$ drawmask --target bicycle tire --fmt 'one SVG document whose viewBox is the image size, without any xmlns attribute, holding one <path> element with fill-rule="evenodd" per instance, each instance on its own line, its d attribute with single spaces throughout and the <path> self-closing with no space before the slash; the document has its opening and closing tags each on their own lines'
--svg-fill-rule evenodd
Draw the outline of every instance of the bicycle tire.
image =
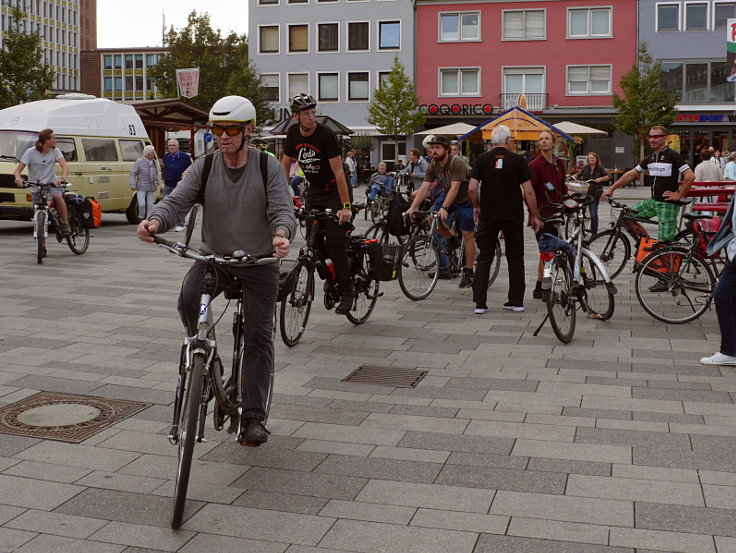
<svg viewBox="0 0 736 553">
<path fill-rule="evenodd" d="M 399 284 L 402 291 L 408 298 L 416 301 L 424 299 L 429 296 L 435 287 L 439 276 L 440 254 L 431 236 L 420 234 L 414 236 L 403 245 L 401 254 L 402 258 L 398 273 Z"/>
<path fill-rule="evenodd" d="M 185 380 L 184 395 L 178 432 L 178 456 L 177 473 L 175 483 L 173 511 L 171 525 L 172 529 L 177 529 L 181 526 L 188 488 L 193 452 L 198 424 L 204 377 L 205 355 L 199 352 L 193 354 L 190 374 Z"/>
<path fill-rule="evenodd" d="M 36 214 L 36 225 L 37 247 L 37 263 L 42 264 L 45 256 L 46 244 L 45 236 L 46 222 L 46 213 L 39 210 Z"/>
<path fill-rule="evenodd" d="M 367 252 L 363 251 L 361 254 L 361 267 L 358 273 L 353 278 L 355 293 L 355 300 L 351 309 L 345 314 L 350 322 L 357 325 L 365 322 L 370 316 L 375 306 L 379 293 L 380 281 L 368 278 L 367 267 L 369 262 Z"/>
<path fill-rule="evenodd" d="M 305 331 L 314 297 L 314 275 L 305 263 L 300 261 L 293 269 L 292 284 L 290 291 L 281 303 L 279 323 L 281 338 L 285 345 L 292 347 L 299 342 Z"/>
<path fill-rule="evenodd" d="M 697 319 L 708 309 L 712 300 L 712 293 L 715 287 L 716 279 L 707 263 L 698 255 L 684 248 L 670 247 L 656 250 L 647 256 L 641 263 L 636 273 L 634 284 L 637 298 L 640 304 L 649 315 L 660 321 L 671 324 L 682 324 Z"/>
<path fill-rule="evenodd" d="M 370 216 L 372 223 L 376 223 L 380 221 L 383 208 L 383 202 L 380 196 L 375 199 L 371 201 L 370 208 Z"/>
<path fill-rule="evenodd" d="M 568 343 L 573 339 L 576 322 L 576 307 L 574 299 L 572 276 L 568 261 L 562 253 L 558 253 L 552 261 L 552 274 L 551 287 L 546 296 L 547 309 L 551 325 L 554 333 L 561 342 Z"/>
<path fill-rule="evenodd" d="M 389 234 L 387 231 L 386 224 L 383 222 L 379 222 L 371 225 L 365 233 L 365 237 L 368 239 L 374 239 L 378 240 L 378 242 L 383 244 L 388 243 L 389 239 Z"/>
<path fill-rule="evenodd" d="M 588 242 L 588 249 L 600 259 L 607 271 L 611 280 L 614 280 L 623 270 L 631 256 L 632 248 L 630 241 L 624 234 L 613 229 L 608 229 L 592 236 Z"/>
<path fill-rule="evenodd" d="M 495 281 L 500 271 L 500 265 L 501 261 L 502 251 L 500 244 L 500 239 L 497 239 L 494 257 L 490 268 L 488 286 L 489 288 Z"/>
<path fill-rule="evenodd" d="M 615 301 L 613 291 L 607 286 L 604 278 L 594 262 L 591 256 L 587 251 L 583 251 L 581 261 L 581 277 L 584 288 L 585 300 L 589 315 L 593 318 L 601 320 L 607 320 L 611 318 L 615 309 Z"/>
<path fill-rule="evenodd" d="M 693 244 L 696 236 L 696 232 L 692 229 L 686 228 L 677 233 L 673 241 L 676 242 L 689 244 Z"/>
<path fill-rule="evenodd" d="M 82 255 L 87 251 L 90 239 L 90 230 L 80 224 L 76 211 L 70 210 L 69 213 L 69 226 L 71 231 L 70 235 L 65 238 L 68 246 L 73 253 L 77 255 Z"/>
</svg>

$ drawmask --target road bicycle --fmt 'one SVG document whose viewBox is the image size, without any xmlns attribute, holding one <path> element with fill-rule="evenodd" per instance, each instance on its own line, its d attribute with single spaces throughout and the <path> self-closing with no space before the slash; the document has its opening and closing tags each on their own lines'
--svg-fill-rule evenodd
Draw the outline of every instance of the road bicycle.
<svg viewBox="0 0 736 553">
<path fill-rule="evenodd" d="M 199 303 L 200 307 L 196 333 L 185 338 L 180 357 L 178 379 L 175 395 L 173 421 L 168 436 L 169 441 L 178 447 L 178 457 L 171 527 L 177 529 L 181 525 L 187 493 L 195 443 L 206 442 L 204 429 L 209 402 L 214 398 L 213 423 L 216 430 L 221 430 L 229 418 L 228 433 L 239 433 L 242 407 L 242 383 L 245 377 L 244 372 L 245 330 L 244 293 L 238 279 L 227 272 L 224 268 L 234 265 L 274 263 L 278 261 L 271 253 L 259 255 L 249 255 L 242 251 L 235 251 L 232 255 L 223 257 L 203 253 L 188 246 L 197 212 L 190 215 L 185 242 L 172 242 L 158 236 L 153 236 L 154 242 L 174 254 L 206 264 Z M 225 299 L 235 300 L 232 328 L 234 338 L 231 371 L 227 375 L 219 357 L 215 331 L 215 326 L 222 316 L 214 322 L 211 303 L 216 290 L 224 288 Z M 270 389 L 267 401 L 265 424 L 270 409 L 273 381 L 273 372 L 270 376 Z"/>
<path fill-rule="evenodd" d="M 543 235 L 540 241 L 540 258 L 544 263 L 542 286 L 542 299 L 546 302 L 547 314 L 534 333 L 535 337 L 549 318 L 554 333 L 561 342 L 568 343 L 573 339 L 576 323 L 576 313 L 579 308 L 588 313 L 591 318 L 607 321 L 613 315 L 615 306 L 614 297 L 616 290 L 602 261 L 586 247 L 584 240 L 585 208 L 593 200 L 592 196 L 577 193 L 563 197 L 561 203 L 550 203 L 558 212 L 549 218 L 545 218 L 545 222 L 563 227 L 569 220 L 572 231 L 567 241 L 549 234 Z"/>
<path fill-rule="evenodd" d="M 280 332 L 283 342 L 290 347 L 296 345 L 304 334 L 315 295 L 315 271 L 324 282 L 324 294 L 323 299 L 325 308 L 331 310 L 339 303 L 342 295 L 332 262 L 326 254 L 324 239 L 326 234 L 321 223 L 328 221 L 338 221 L 337 217 L 331 210 L 319 211 L 312 210 L 297 213 L 297 217 L 306 220 L 306 245 L 301 248 L 295 264 L 285 278 L 284 296 L 281 301 L 279 322 Z M 371 277 L 368 253 L 369 244 L 378 242 L 361 236 L 346 236 L 348 243 L 348 255 L 355 295 L 353 306 L 345 315 L 352 324 L 362 324 L 370 317 L 379 296 L 379 281 Z"/>
<path fill-rule="evenodd" d="M 69 233 L 63 233 L 61 216 L 56 209 L 51 189 L 60 187 L 67 188 L 72 187 L 70 183 L 63 182 L 58 186 L 53 183 L 44 184 L 40 183 L 29 183 L 25 182 L 22 188 L 37 188 L 37 197 L 33 207 L 33 236 L 37 244 L 37 263 L 42 264 L 44 259 L 47 255 L 46 241 L 49 235 L 49 230 L 55 234 L 57 242 L 65 240 L 71 251 L 77 255 L 82 255 L 87 251 L 90 239 L 90 230 L 83 225 L 80 212 L 75 204 L 77 195 L 64 194 L 64 198 L 67 205 L 67 213 L 70 231 Z"/>
</svg>

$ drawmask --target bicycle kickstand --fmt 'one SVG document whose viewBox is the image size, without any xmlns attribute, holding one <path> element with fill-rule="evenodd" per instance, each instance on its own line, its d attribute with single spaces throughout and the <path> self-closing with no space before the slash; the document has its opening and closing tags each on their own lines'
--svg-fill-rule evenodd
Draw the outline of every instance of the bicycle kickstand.
<svg viewBox="0 0 736 553">
<path fill-rule="evenodd" d="M 536 337 L 542 328 L 549 318 L 549 314 L 545 314 L 545 315 L 542 321 L 536 329 L 532 335 Z"/>
</svg>

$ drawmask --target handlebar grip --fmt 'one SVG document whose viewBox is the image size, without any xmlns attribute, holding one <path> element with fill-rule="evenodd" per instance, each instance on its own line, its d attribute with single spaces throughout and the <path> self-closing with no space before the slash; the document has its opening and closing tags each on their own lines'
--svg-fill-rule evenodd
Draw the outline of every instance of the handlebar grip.
<svg viewBox="0 0 736 553">
<path fill-rule="evenodd" d="M 170 241 L 158 235 L 154 234 L 153 236 L 152 234 L 153 242 L 156 244 L 164 246 L 171 248 L 175 245 L 175 242 Z"/>
</svg>

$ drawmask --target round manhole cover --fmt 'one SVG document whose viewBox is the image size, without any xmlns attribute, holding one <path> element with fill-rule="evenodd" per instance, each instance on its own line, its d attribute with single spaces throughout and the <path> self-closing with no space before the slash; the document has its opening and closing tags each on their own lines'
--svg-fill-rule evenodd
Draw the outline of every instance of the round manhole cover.
<svg viewBox="0 0 736 553">
<path fill-rule="evenodd" d="M 90 405 L 68 403 L 64 404 L 47 405 L 28 409 L 22 412 L 17 415 L 17 420 L 24 424 L 35 427 L 59 427 L 76 425 L 96 419 L 102 412 L 98 409 Z"/>
</svg>

